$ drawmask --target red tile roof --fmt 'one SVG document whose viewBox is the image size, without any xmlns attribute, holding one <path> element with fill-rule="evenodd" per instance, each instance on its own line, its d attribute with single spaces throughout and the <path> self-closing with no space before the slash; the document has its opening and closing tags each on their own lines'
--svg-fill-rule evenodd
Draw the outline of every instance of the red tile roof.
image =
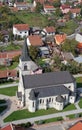
<svg viewBox="0 0 82 130">
<path fill-rule="evenodd" d="M 10 124 L 6 126 L 2 128 L 0 129 L 2 130 L 13 130 L 11 124 Z"/>
<path fill-rule="evenodd" d="M 75 9 L 70 9 L 70 12 L 73 13 L 80 13 L 81 9 L 79 8 L 73 8 Z"/>
<path fill-rule="evenodd" d="M 44 5 L 44 8 L 49 9 L 55 9 L 54 6 L 50 5 Z"/>
<path fill-rule="evenodd" d="M 14 24 L 16 25 L 12 25 L 20 31 L 27 30 L 29 30 L 29 25 L 27 24 Z"/>
<path fill-rule="evenodd" d="M 15 2 L 16 5 L 27 5 L 27 2 Z"/>
<path fill-rule="evenodd" d="M 40 3 L 43 4 L 47 1 L 45 0 L 35 0 L 35 1 Z M 55 1 L 53 0 L 46 0 L 50 3 L 53 3 Z"/>
<path fill-rule="evenodd" d="M 67 130 L 82 130 L 82 122 L 80 121 L 78 122 L 70 128 Z"/>
<path fill-rule="evenodd" d="M 48 33 L 51 33 L 56 31 L 54 27 L 52 26 L 44 28 Z"/>
<path fill-rule="evenodd" d="M 41 37 L 38 35 L 30 35 L 28 38 L 31 44 L 31 45 L 36 46 L 41 46 L 43 43 Z"/>
<path fill-rule="evenodd" d="M 78 49 L 82 49 L 82 43 L 78 43 L 77 46 Z"/>
<path fill-rule="evenodd" d="M 16 77 L 17 75 L 17 71 L 15 70 L 4 70 L 2 71 L 1 69 L 0 74 L 0 78 L 5 78 L 12 77 Z M 10 130 L 10 126 L 11 125 L 7 126 L 9 129 Z M 3 129 L 6 130 L 7 130 L 7 129 Z"/>
<path fill-rule="evenodd" d="M 55 34 L 55 38 L 54 36 L 56 43 L 56 44 L 60 45 L 61 44 L 66 40 L 66 34 L 57 34 L 56 36 Z"/>
<path fill-rule="evenodd" d="M 8 52 L 0 52 L 0 58 L 9 59 L 11 59 L 19 55 L 21 55 L 21 51 L 12 51 Z"/>
<path fill-rule="evenodd" d="M 61 7 L 63 10 L 71 7 L 69 6 L 71 5 L 69 5 L 63 4 L 65 5 L 61 5 Z"/>
</svg>

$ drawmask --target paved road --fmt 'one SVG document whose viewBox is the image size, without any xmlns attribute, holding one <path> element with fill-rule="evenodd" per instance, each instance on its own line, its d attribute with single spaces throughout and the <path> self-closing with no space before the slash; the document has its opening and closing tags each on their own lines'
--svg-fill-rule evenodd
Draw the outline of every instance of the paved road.
<svg viewBox="0 0 82 130">
<path fill-rule="evenodd" d="M 0 88 L 5 88 L 9 87 L 18 86 L 18 83 L 12 83 L 10 84 L 0 85 Z"/>
</svg>

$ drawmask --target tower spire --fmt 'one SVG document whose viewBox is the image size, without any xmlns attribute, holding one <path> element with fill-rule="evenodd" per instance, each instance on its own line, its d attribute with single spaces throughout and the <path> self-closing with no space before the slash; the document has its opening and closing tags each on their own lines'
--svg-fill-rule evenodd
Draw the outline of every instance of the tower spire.
<svg viewBox="0 0 82 130">
<path fill-rule="evenodd" d="M 29 52 L 27 44 L 27 39 L 25 37 L 25 40 L 22 51 L 21 60 L 24 61 L 29 61 L 30 59 Z"/>
</svg>

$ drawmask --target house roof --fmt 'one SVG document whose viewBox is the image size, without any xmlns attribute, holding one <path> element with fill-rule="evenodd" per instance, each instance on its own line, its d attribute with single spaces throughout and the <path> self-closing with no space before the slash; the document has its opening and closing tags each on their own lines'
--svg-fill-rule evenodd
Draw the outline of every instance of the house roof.
<svg viewBox="0 0 82 130">
<path fill-rule="evenodd" d="M 62 6 L 61 4 L 61 8 L 64 10 L 65 9 L 70 8 L 70 5 L 63 4 Z"/>
<path fill-rule="evenodd" d="M 25 37 L 25 40 L 22 51 L 21 60 L 24 61 L 30 61 L 31 59 L 30 60 L 29 52 L 27 44 L 27 39 Z"/>
<path fill-rule="evenodd" d="M 43 28 L 45 29 L 47 33 L 51 33 L 56 31 L 54 27 L 52 26 L 48 27 Z"/>
<path fill-rule="evenodd" d="M 12 124 L 8 124 L 8 125 L 0 129 L 1 130 L 24 130 L 24 128 L 18 125 Z"/>
<path fill-rule="evenodd" d="M 25 30 L 29 30 L 29 25 L 27 24 L 14 24 L 13 27 L 14 27 L 18 30 L 21 31 Z"/>
<path fill-rule="evenodd" d="M 78 49 L 82 49 L 82 43 L 78 43 L 77 46 Z"/>
<path fill-rule="evenodd" d="M 40 3 L 43 4 L 47 1 L 45 0 L 35 0 L 35 1 Z M 53 3 L 55 1 L 53 0 L 46 0 L 50 3 Z"/>
<path fill-rule="evenodd" d="M 11 11 L 16 12 L 18 12 L 18 8 L 16 7 L 10 7 Z"/>
<path fill-rule="evenodd" d="M 43 43 L 41 37 L 38 35 L 32 35 L 28 36 L 28 38 L 32 46 L 41 46 Z"/>
<path fill-rule="evenodd" d="M 44 8 L 49 9 L 55 9 L 54 6 L 50 5 L 44 5 Z"/>
<path fill-rule="evenodd" d="M 66 39 L 66 34 L 57 34 L 56 36 L 55 34 L 55 38 L 54 36 L 56 43 L 60 44 L 64 42 Z"/>
<path fill-rule="evenodd" d="M 10 124 L 2 128 L 0 128 L 2 130 L 13 130 L 12 125 Z"/>
<path fill-rule="evenodd" d="M 81 9 L 79 8 L 73 8 L 75 9 L 70 9 L 70 12 L 73 13 L 80 13 Z"/>
<path fill-rule="evenodd" d="M 80 121 L 76 123 L 67 130 L 82 130 L 82 122 Z"/>
<path fill-rule="evenodd" d="M 20 6 L 24 5 L 27 5 L 27 2 L 15 2 L 16 5 L 22 5 Z"/>
<path fill-rule="evenodd" d="M 14 51 L 4 52 L 0 52 L 0 58 L 9 59 L 7 58 L 11 59 L 21 54 L 21 53 L 20 49 L 19 51 Z"/>
<path fill-rule="evenodd" d="M 17 71 L 15 70 L 1 70 L 0 73 L 0 78 L 5 78 L 12 77 L 16 77 L 17 75 Z"/>
<path fill-rule="evenodd" d="M 70 52 L 63 52 L 63 55 L 66 60 L 70 60 L 74 59 L 74 57 L 72 53 Z"/>
<path fill-rule="evenodd" d="M 53 72 L 40 74 L 34 75 L 24 75 L 23 78 L 24 87 L 25 89 L 34 88 L 38 88 L 43 87 L 41 88 L 45 87 L 47 87 L 50 86 L 48 87 L 55 85 L 53 86 L 67 83 L 71 83 L 76 80 L 74 78 L 68 71 L 60 71 L 58 72 Z"/>
<path fill-rule="evenodd" d="M 79 63 L 82 63 L 82 56 L 81 55 L 79 56 L 74 58 L 75 61 Z"/>
<path fill-rule="evenodd" d="M 37 98 L 41 98 L 53 96 L 61 95 L 65 94 L 69 94 L 70 93 L 70 89 L 69 91 L 64 85 L 60 85 L 58 86 L 54 86 L 50 87 L 52 86 L 48 87 L 41 88 L 33 89 L 31 90 L 29 98 L 32 100 L 36 99 Z"/>
</svg>

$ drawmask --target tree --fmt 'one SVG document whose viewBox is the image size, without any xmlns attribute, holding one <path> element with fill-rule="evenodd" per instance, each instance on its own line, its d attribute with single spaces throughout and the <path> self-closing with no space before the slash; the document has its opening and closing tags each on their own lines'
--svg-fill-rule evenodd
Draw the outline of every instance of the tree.
<svg viewBox="0 0 82 130">
<path fill-rule="evenodd" d="M 62 17 L 63 15 L 63 14 L 60 9 L 61 8 L 57 8 L 55 14 L 57 17 Z"/>
<path fill-rule="evenodd" d="M 39 12 L 40 14 L 41 10 L 43 10 L 43 5 L 38 2 L 37 3 L 35 10 L 38 14 Z"/>
<path fill-rule="evenodd" d="M 60 7 L 61 4 L 59 0 L 55 1 L 54 0 L 53 6 L 54 4 L 54 7 L 58 8 L 56 7 Z"/>
<path fill-rule="evenodd" d="M 81 7 L 80 15 L 82 16 L 82 9 Z"/>
<path fill-rule="evenodd" d="M 29 50 L 30 58 L 31 56 L 32 60 L 36 61 L 34 60 L 37 58 L 38 54 L 38 48 L 33 46 L 31 46 L 30 45 Z"/>
</svg>

